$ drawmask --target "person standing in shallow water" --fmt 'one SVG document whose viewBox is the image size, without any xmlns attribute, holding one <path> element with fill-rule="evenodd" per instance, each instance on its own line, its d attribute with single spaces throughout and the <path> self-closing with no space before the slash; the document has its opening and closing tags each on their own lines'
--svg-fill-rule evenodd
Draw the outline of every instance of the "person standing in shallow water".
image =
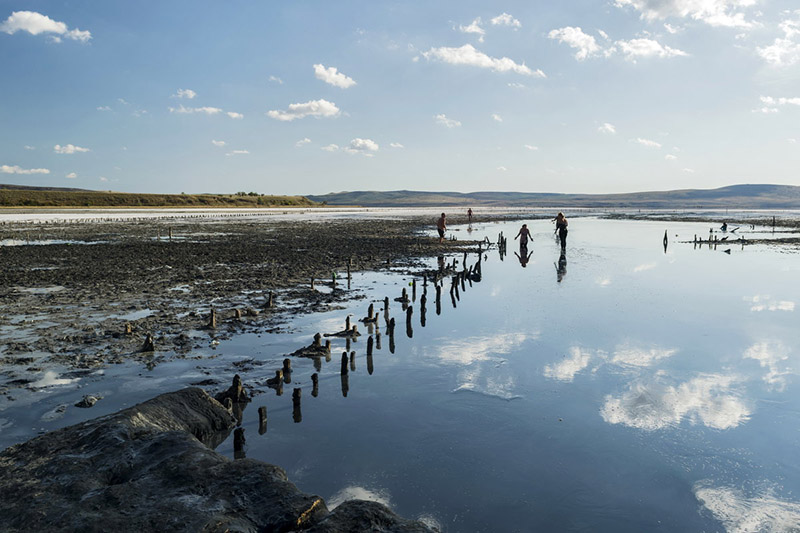
<svg viewBox="0 0 800 533">
<path fill-rule="evenodd" d="M 568 230 L 568 223 L 567 219 L 562 212 L 559 212 L 554 220 L 556 221 L 556 227 L 555 231 L 558 235 L 560 243 L 562 249 L 565 249 Z"/>
<path fill-rule="evenodd" d="M 532 241 L 532 237 L 530 232 L 527 226 L 527 224 L 523 224 L 517 235 L 516 235 L 514 239 L 520 238 L 520 249 L 527 249 L 528 240 Z"/>
<path fill-rule="evenodd" d="M 473 212 L 471 208 L 468 208 L 467 214 L 468 216 L 468 222 L 471 223 L 472 221 Z"/>
<path fill-rule="evenodd" d="M 441 213 L 441 216 L 437 220 L 437 229 L 439 236 L 439 241 L 440 245 L 443 242 L 446 229 L 446 217 L 445 213 Z"/>
</svg>

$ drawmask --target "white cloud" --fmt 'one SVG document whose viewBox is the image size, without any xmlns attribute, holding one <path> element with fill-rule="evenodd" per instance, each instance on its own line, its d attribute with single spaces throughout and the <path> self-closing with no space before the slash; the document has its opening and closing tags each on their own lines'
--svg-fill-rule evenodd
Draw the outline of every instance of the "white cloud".
<svg viewBox="0 0 800 533">
<path fill-rule="evenodd" d="M 797 139 L 793 138 L 787 138 L 786 141 L 791 144 L 795 144 L 797 143 Z"/>
<path fill-rule="evenodd" d="M 670 17 L 685 18 L 701 21 L 711 26 L 749 28 L 755 24 L 745 19 L 745 14 L 738 9 L 754 6 L 758 0 L 615 0 L 615 4 L 619 7 L 630 6 L 641 12 L 641 17 L 648 20 L 665 19 Z"/>
<path fill-rule="evenodd" d="M 429 60 L 433 59 L 437 59 L 449 64 L 460 65 L 467 65 L 490 69 L 497 72 L 514 72 L 520 74 L 543 78 L 547 76 L 540 70 L 533 71 L 524 64 L 518 64 L 506 57 L 500 58 L 493 58 L 479 51 L 469 44 L 466 44 L 458 48 L 450 47 L 432 48 L 427 52 L 423 52 L 422 56 Z"/>
<path fill-rule="evenodd" d="M 196 92 L 190 89 L 178 89 L 176 93 L 171 97 L 178 98 L 182 98 L 193 99 L 197 96 Z"/>
<path fill-rule="evenodd" d="M 510 87 L 514 89 L 523 89 L 527 87 L 524 84 L 513 82 L 509 83 L 508 82 L 508 87 Z"/>
<path fill-rule="evenodd" d="M 535 337 L 539 334 L 530 335 L 519 333 L 502 333 L 494 336 L 475 336 L 452 340 L 441 345 L 438 349 L 438 358 L 444 363 L 466 366 L 485 361 L 496 361 L 503 355 L 513 352 L 529 338 Z"/>
<path fill-rule="evenodd" d="M 368 155 L 371 156 L 373 152 L 377 152 L 379 149 L 379 145 L 371 139 L 366 139 L 356 138 L 351 140 L 349 146 L 345 149 L 348 153 Z"/>
<path fill-rule="evenodd" d="M 225 154 L 226 156 L 245 155 L 249 154 L 251 153 L 247 150 L 233 150 Z"/>
<path fill-rule="evenodd" d="M 76 29 L 69 30 L 65 23 L 52 20 L 48 17 L 37 12 L 25 11 L 12 12 L 12 13 L 0 26 L 0 31 L 10 34 L 14 34 L 18 31 L 26 31 L 32 35 L 49 34 L 54 42 L 61 42 L 61 37 L 65 37 L 72 40 L 77 40 L 86 43 L 91 39 L 91 33 L 88 31 L 84 31 Z"/>
<path fill-rule="evenodd" d="M 558 363 L 553 365 L 546 365 L 544 368 L 544 376 L 556 380 L 569 382 L 573 381 L 574 377 L 588 366 L 592 355 L 589 351 L 573 346 L 570 350 L 570 356 Z"/>
<path fill-rule="evenodd" d="M 26 150 L 32 150 L 30 151 L 37 149 L 33 146 L 29 145 L 25 145 L 24 148 Z"/>
<path fill-rule="evenodd" d="M 205 106 L 203 107 L 186 107 L 181 104 L 177 108 L 171 107 L 168 108 L 170 113 L 185 114 L 193 114 L 197 113 L 201 114 L 214 115 L 221 113 L 222 109 L 214 107 Z"/>
<path fill-rule="evenodd" d="M 538 151 L 539 149 L 539 147 L 534 145 L 525 144 L 524 147 L 525 148 L 528 150 L 533 151 Z"/>
<path fill-rule="evenodd" d="M 667 31 L 667 32 L 671 34 L 675 34 L 679 32 L 681 28 L 675 27 L 667 23 L 664 23 L 664 27 Z"/>
<path fill-rule="evenodd" d="M 672 154 L 669 154 L 665 155 L 665 160 L 673 161 L 678 159 L 677 156 L 676 156 Z"/>
<path fill-rule="evenodd" d="M 583 32 L 580 27 L 565 27 L 550 31 L 548 35 L 549 39 L 554 39 L 566 44 L 577 51 L 574 56 L 577 60 L 581 61 L 591 56 L 599 54 L 602 49 L 597 43 L 594 37 Z"/>
<path fill-rule="evenodd" d="M 800 524 L 800 502 L 783 500 L 775 496 L 770 488 L 750 497 L 744 495 L 740 489 L 729 487 L 713 487 L 711 481 L 706 480 L 696 483 L 693 488 L 695 496 L 700 503 L 721 523 L 725 531 L 729 533 L 772 532 L 788 533 L 797 530 L 797 524 Z"/>
<path fill-rule="evenodd" d="M 747 297 L 743 298 L 752 304 L 750 310 L 751 312 L 772 311 L 794 311 L 795 307 L 795 302 L 792 301 L 782 300 L 777 301 L 773 299 L 768 295 L 758 295 L 749 298 Z"/>
<path fill-rule="evenodd" d="M 501 116 L 495 113 L 491 115 L 493 120 L 497 122 L 503 122 L 503 120 Z"/>
<path fill-rule="evenodd" d="M 395 142 L 391 142 L 393 143 L 390 143 L 390 147 L 398 149 L 403 149 L 404 147 L 404 145 L 400 143 Z"/>
<path fill-rule="evenodd" d="M 316 78 L 336 87 L 346 89 L 357 84 L 353 79 L 337 71 L 337 68 L 331 67 L 326 68 L 321 64 L 315 64 L 313 66 Z"/>
<path fill-rule="evenodd" d="M 663 146 L 659 143 L 648 139 L 641 138 L 637 138 L 630 141 L 649 148 L 657 148 L 659 149 Z"/>
<path fill-rule="evenodd" d="M 339 146 L 335 144 L 330 144 L 328 145 L 321 148 L 321 149 L 329 152 L 333 152 L 338 150 L 339 148 Z"/>
<path fill-rule="evenodd" d="M 227 116 L 233 119 L 243 119 L 244 115 L 240 113 L 234 112 L 226 112 Z"/>
<path fill-rule="evenodd" d="M 90 149 L 77 146 L 69 144 L 62 146 L 58 144 L 54 146 L 54 152 L 60 154 L 67 154 L 82 153 L 89 152 Z"/>
<path fill-rule="evenodd" d="M 508 26 L 516 28 L 520 28 L 521 24 L 519 20 L 516 19 L 509 14 L 505 12 L 493 18 L 490 21 L 492 25 L 497 25 Z"/>
<path fill-rule="evenodd" d="M 633 384 L 626 393 L 619 397 L 606 396 L 605 401 L 600 413 L 603 419 L 610 424 L 622 424 L 627 426 L 651 431 L 680 424 L 686 418 L 693 424 L 700 423 L 713 429 L 729 429 L 737 426 L 748 420 L 751 413 L 749 409 L 740 398 L 729 390 L 738 382 L 735 377 L 716 374 L 710 374 L 698 377 L 677 386 L 663 386 L 656 384 Z"/>
<path fill-rule="evenodd" d="M 273 75 L 272 74 L 269 78 L 269 81 L 282 85 L 283 84 L 283 80 L 280 78 Z"/>
<path fill-rule="evenodd" d="M 791 105 L 800 106 L 800 97 L 780 97 L 778 98 L 766 96 L 761 96 L 760 101 L 765 104 L 762 108 L 755 110 L 764 113 L 778 113 L 780 107 Z"/>
<path fill-rule="evenodd" d="M 599 132 L 607 134 L 615 134 L 616 130 L 615 126 L 609 123 L 603 123 L 598 129 Z"/>
<path fill-rule="evenodd" d="M 107 182 L 109 181 L 107 177 L 101 176 L 99 177 L 99 181 L 103 182 Z"/>
<path fill-rule="evenodd" d="M 695 170 L 691 168 L 684 168 L 683 167 L 682 172 L 689 174 L 694 174 L 695 172 Z"/>
<path fill-rule="evenodd" d="M 20 167 L 16 165 L 12 166 L 6 165 L 0 165 L 0 172 L 7 174 L 31 175 L 34 174 L 50 174 L 50 169 L 41 168 L 25 169 Z"/>
<path fill-rule="evenodd" d="M 497 169 L 499 171 L 504 172 L 508 170 L 507 167 L 503 166 L 498 166 Z"/>
<path fill-rule="evenodd" d="M 445 114 L 439 114 L 434 116 L 437 123 L 444 125 L 449 128 L 461 127 L 461 122 L 453 119 L 448 118 Z"/>
<path fill-rule="evenodd" d="M 101 111 L 111 111 L 111 108 L 108 106 L 98 106 L 96 109 L 96 110 Z"/>
<path fill-rule="evenodd" d="M 129 101 L 128 103 L 124 98 L 117 98 L 118 102 L 124 105 L 130 105 Z"/>
<path fill-rule="evenodd" d="M 686 52 L 663 45 L 654 40 L 645 38 L 640 38 L 627 41 L 621 40 L 615 43 L 627 60 L 634 61 L 638 58 L 644 58 L 653 57 L 666 58 L 682 56 L 688 56 Z"/>
<path fill-rule="evenodd" d="M 746 349 L 743 356 L 746 359 L 752 359 L 758 361 L 762 368 L 767 368 L 768 372 L 763 378 L 766 383 L 780 390 L 784 389 L 787 381 L 786 377 L 792 373 L 785 363 L 789 359 L 788 355 L 789 351 L 782 343 L 771 341 L 767 341 L 754 344 Z"/>
<path fill-rule="evenodd" d="M 282 121 L 291 121 L 311 116 L 318 118 L 323 117 L 337 117 L 340 113 L 339 108 L 333 103 L 323 99 L 301 103 L 290 104 L 286 111 L 271 110 L 266 114 L 271 118 Z"/>
<path fill-rule="evenodd" d="M 468 33 L 475 34 L 479 35 L 479 43 L 484 41 L 485 30 L 480 26 L 481 22 L 480 17 L 473 20 L 468 26 L 460 25 L 459 30 L 463 33 Z"/>
<path fill-rule="evenodd" d="M 66 174 L 65 178 L 72 179 L 78 178 L 77 177 L 77 173 L 73 172 L 69 172 L 71 173 Z"/>
<path fill-rule="evenodd" d="M 304 145 L 308 144 L 312 142 L 311 139 L 307 138 L 303 138 L 303 139 L 297 141 L 295 144 L 296 147 L 300 147 Z"/>
<path fill-rule="evenodd" d="M 214 146 L 221 147 L 225 146 L 227 142 L 218 140 L 212 140 L 211 142 Z"/>
</svg>

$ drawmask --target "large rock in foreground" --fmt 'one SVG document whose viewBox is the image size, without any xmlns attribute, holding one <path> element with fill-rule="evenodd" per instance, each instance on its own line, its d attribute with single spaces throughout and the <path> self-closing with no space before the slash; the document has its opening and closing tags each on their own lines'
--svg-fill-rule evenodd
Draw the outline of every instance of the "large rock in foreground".
<svg viewBox="0 0 800 533">
<path fill-rule="evenodd" d="M 380 504 L 369 502 L 346 502 L 330 513 L 321 498 L 300 492 L 288 479 L 283 469 L 251 459 L 231 460 L 210 449 L 224 440 L 235 425 L 233 414 L 199 388 L 190 388 L 168 393 L 118 413 L 57 430 L 0 452 L 0 529 L 4 531 L 285 531 L 432 531 L 421 523 L 402 519 Z"/>
</svg>

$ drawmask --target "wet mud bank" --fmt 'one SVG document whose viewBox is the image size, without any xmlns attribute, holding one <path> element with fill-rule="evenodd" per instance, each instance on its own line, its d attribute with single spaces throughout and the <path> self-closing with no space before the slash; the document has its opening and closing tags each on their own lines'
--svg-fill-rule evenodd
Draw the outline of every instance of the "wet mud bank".
<svg viewBox="0 0 800 533">
<path fill-rule="evenodd" d="M 0 246 L 0 392 L 13 401 L 12 391 L 35 383 L 42 370 L 57 365 L 66 370 L 65 378 L 78 377 L 110 364 L 136 361 L 151 366 L 172 358 L 189 357 L 194 349 L 206 348 L 239 333 L 285 331 L 291 328 L 291 318 L 297 314 L 338 309 L 347 300 L 364 297 L 358 288 L 350 289 L 348 274 L 385 269 L 410 273 L 421 268 L 422 258 L 456 252 L 476 246 L 464 237 L 440 245 L 434 235 L 432 219 L 405 218 L 394 220 L 331 219 L 322 221 L 202 220 L 183 219 L 136 221 L 105 221 L 53 224 L 4 224 L 0 229 L 0 241 L 20 244 Z"/>
<path fill-rule="evenodd" d="M 320 497 L 299 492 L 281 468 L 251 459 L 229 460 L 213 450 L 237 424 L 233 411 L 196 387 L 161 395 L 120 412 L 61 429 L 11 447 L 0 454 L 0 528 L 4 531 L 306 531 L 318 532 L 351 531 L 426 532 L 432 530 L 420 522 L 402 519 L 380 503 L 351 500 L 330 511 Z"/>
</svg>

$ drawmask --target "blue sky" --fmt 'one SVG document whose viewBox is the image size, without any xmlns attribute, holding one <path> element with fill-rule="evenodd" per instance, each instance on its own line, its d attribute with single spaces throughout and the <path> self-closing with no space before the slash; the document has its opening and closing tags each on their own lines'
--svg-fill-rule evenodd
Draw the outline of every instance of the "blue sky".
<svg viewBox="0 0 800 533">
<path fill-rule="evenodd" d="M 187 1 L 0 1 L 0 182 L 139 192 L 315 194 L 347 190 L 515 191 L 596 193 L 717 187 L 737 183 L 800 184 L 800 5 L 794 0 L 609 0 L 473 2 Z"/>
</svg>

